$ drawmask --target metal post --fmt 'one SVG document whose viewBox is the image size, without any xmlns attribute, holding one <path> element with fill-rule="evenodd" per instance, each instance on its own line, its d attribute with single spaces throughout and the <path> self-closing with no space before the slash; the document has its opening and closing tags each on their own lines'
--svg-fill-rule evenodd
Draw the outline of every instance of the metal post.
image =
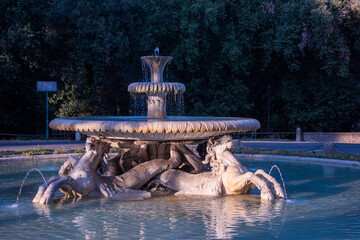
<svg viewBox="0 0 360 240">
<path fill-rule="evenodd" d="M 48 140 L 49 136 L 49 129 L 48 124 L 49 126 L 48 113 L 48 92 L 56 92 L 57 90 L 57 82 L 53 81 L 37 81 L 37 91 L 40 92 L 46 92 L 46 140 Z"/>
<path fill-rule="evenodd" d="M 47 141 L 49 137 L 48 122 L 48 91 L 46 91 L 46 139 Z"/>
<path fill-rule="evenodd" d="M 268 101 L 268 127 L 267 125 L 268 138 L 270 138 L 270 101 L 271 87 L 269 83 L 267 87 Z"/>
</svg>

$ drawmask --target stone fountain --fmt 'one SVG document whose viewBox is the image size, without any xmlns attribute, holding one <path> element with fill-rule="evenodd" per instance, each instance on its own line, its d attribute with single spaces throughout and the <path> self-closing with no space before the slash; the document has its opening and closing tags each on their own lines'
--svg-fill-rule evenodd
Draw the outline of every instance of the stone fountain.
<svg viewBox="0 0 360 240">
<path fill-rule="evenodd" d="M 79 160 L 71 158 L 64 163 L 59 172 L 59 176 L 54 176 L 40 187 L 33 201 L 46 204 L 52 202 L 55 193 L 58 189 L 68 197 L 86 196 L 94 192 L 99 192 L 106 197 L 120 199 L 141 199 L 151 197 L 151 193 L 166 189 L 178 195 L 206 195 L 217 196 L 229 194 L 244 194 L 256 186 L 261 192 L 261 199 L 270 200 L 284 197 L 284 192 L 277 181 L 260 169 L 254 173 L 248 171 L 229 151 L 232 143 L 229 133 L 252 131 L 260 127 L 258 120 L 247 118 L 223 117 L 209 117 L 167 116 L 166 109 L 166 95 L 173 93 L 182 95 L 185 91 L 185 87 L 182 83 L 164 82 L 163 73 L 165 67 L 173 58 L 169 56 L 159 56 L 158 47 L 152 56 L 145 56 L 140 58 L 149 66 L 151 75 L 151 82 L 137 82 L 129 85 L 128 90 L 133 97 L 139 94 L 146 94 L 147 102 L 147 116 L 125 117 L 126 116 L 57 118 L 50 122 L 50 127 L 57 130 L 76 131 L 88 136 L 86 143 L 86 150 Z M 187 145 L 197 145 L 207 149 L 204 153 L 200 151 L 200 156 L 189 149 Z M 120 149 L 117 156 L 110 158 L 108 152 L 111 147 L 116 147 Z"/>
</svg>

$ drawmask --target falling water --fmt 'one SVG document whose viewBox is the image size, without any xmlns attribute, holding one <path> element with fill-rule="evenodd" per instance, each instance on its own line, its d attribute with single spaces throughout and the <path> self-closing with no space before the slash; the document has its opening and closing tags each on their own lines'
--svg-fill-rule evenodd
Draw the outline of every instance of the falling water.
<svg viewBox="0 0 360 240">
<path fill-rule="evenodd" d="M 138 110 L 138 116 L 146 116 L 147 112 L 147 98 L 145 94 L 141 94 L 138 99 L 138 107 L 139 105 Z"/>
<path fill-rule="evenodd" d="M 129 112 L 130 110 L 130 115 L 135 116 L 135 109 L 134 111 L 135 106 L 133 105 L 135 105 L 135 101 L 133 96 L 130 95 L 130 100 L 129 98 L 130 107 L 129 105 L 130 109 Z"/>
<path fill-rule="evenodd" d="M 185 114 L 185 110 L 184 95 L 182 94 L 180 94 L 180 103 L 179 101 L 180 107 L 179 106 L 180 110 L 180 116 L 183 116 Z"/>
<path fill-rule="evenodd" d="M 149 67 L 144 60 L 141 60 L 142 64 L 142 73 L 143 77 L 142 81 L 145 82 L 150 82 L 151 77 L 150 76 L 150 71 Z"/>
<path fill-rule="evenodd" d="M 24 185 L 25 181 L 29 175 L 31 173 L 29 172 L 35 171 L 39 172 L 39 173 L 41 176 L 47 188 L 47 184 L 45 179 L 43 175 L 40 170 L 36 168 L 32 168 L 32 169 L 28 171 L 22 182 L 22 184 L 19 191 L 16 202 L 15 206 L 19 205 L 18 204 L 20 195 L 21 195 L 22 189 Z"/>
<path fill-rule="evenodd" d="M 144 94 L 138 94 L 137 96 L 131 97 L 130 98 L 130 105 L 131 111 L 133 116 L 145 116 L 146 114 L 147 109 L 146 102 L 146 95 Z"/>
<path fill-rule="evenodd" d="M 184 114 L 184 98 L 183 94 L 176 94 L 171 92 L 167 94 L 166 102 L 167 106 L 167 112 L 169 116 L 183 116 Z"/>
<path fill-rule="evenodd" d="M 166 100 L 167 114 L 171 116 L 175 116 L 177 114 L 174 111 L 174 106 L 173 93 L 171 92 L 167 94 Z"/>
<path fill-rule="evenodd" d="M 277 165 L 273 165 L 270 170 L 269 173 L 270 176 L 273 169 L 274 168 L 276 168 L 278 171 L 280 175 L 280 177 L 282 181 L 284 190 L 285 198 L 287 201 L 287 196 L 285 184 L 284 180 L 282 176 L 282 174 L 278 166 Z"/>
<path fill-rule="evenodd" d="M 172 82 L 170 78 L 169 77 L 169 68 L 171 64 L 172 60 L 170 60 L 165 67 L 164 73 L 165 71 L 165 73 L 163 77 L 163 81 L 166 82 Z"/>
</svg>

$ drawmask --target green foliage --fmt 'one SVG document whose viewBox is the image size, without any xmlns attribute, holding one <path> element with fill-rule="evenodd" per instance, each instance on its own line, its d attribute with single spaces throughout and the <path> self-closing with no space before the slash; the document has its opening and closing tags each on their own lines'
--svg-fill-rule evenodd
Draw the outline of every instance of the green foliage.
<svg viewBox="0 0 360 240">
<path fill-rule="evenodd" d="M 44 102 L 45 96 L 36 93 L 36 80 L 44 80 L 44 68 L 46 68 L 47 57 L 43 48 L 45 47 L 44 38 L 41 23 L 44 17 L 41 9 L 47 8 L 44 1 L 5 1 L 1 1 L 0 6 L 1 11 L 0 18 L 0 87 L 0 132 L 25 133 L 39 129 L 39 123 L 45 124 L 45 119 L 39 118 L 39 114 L 45 115 L 45 106 Z"/>
<path fill-rule="evenodd" d="M 360 12 L 358 5 L 352 10 L 340 7 L 345 1 L 327 2 L 308 0 L 285 4 L 284 8 L 289 15 L 297 16 L 296 22 L 303 23 L 296 28 L 294 24 L 285 20 L 278 31 L 278 42 L 287 42 L 285 49 L 277 46 L 277 51 L 283 55 L 285 60 L 288 64 L 288 71 L 283 73 L 286 78 L 281 80 L 281 98 L 284 104 L 283 112 L 288 114 L 288 126 L 300 126 L 306 131 L 350 131 L 359 118 L 359 94 L 358 79 L 358 74 L 350 71 L 353 60 L 357 61 L 359 49 L 351 48 L 352 39 L 347 37 L 348 31 L 358 32 L 360 24 L 352 29 L 347 29 L 350 13 Z"/>
<path fill-rule="evenodd" d="M 44 94 L 35 92 L 36 81 L 58 81 L 58 92 L 50 95 L 51 116 L 128 115 L 130 110 L 127 84 L 141 79 L 141 69 L 140 56 L 151 54 L 157 45 L 162 54 L 175 57 L 169 69 L 169 79 L 186 84 L 185 103 L 187 115 L 248 116 L 259 119 L 263 127 L 267 125 L 267 86 L 271 84 L 271 131 L 293 131 L 297 126 L 306 131 L 346 131 L 355 130 L 360 118 L 360 83 L 360 8 L 357 0 L 329 1 L 310 0 L 288 1 L 270 1 L 262 0 L 244 1 L 228 0 L 222 1 L 200 0 L 154 0 L 150 1 L 88 0 L 0 0 L 0 116 L 0 132 L 13 132 L 36 133 L 43 132 L 45 111 Z"/>
</svg>

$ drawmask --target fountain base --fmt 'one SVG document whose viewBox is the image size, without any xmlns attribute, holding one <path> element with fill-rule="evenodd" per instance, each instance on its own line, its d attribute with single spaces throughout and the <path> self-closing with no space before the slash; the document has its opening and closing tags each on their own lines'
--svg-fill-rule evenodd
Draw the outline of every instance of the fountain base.
<svg viewBox="0 0 360 240">
<path fill-rule="evenodd" d="M 54 176 L 40 186 L 33 202 L 47 204 L 52 202 L 56 191 L 61 190 L 67 197 L 86 196 L 98 189 L 106 197 L 120 199 L 143 199 L 152 196 L 145 189 L 155 181 L 176 192 L 176 195 L 203 195 L 216 196 L 232 194 L 244 194 L 256 186 L 261 192 L 261 198 L 267 200 L 284 197 L 284 193 L 280 185 L 270 176 L 261 170 L 252 173 L 242 166 L 228 150 L 233 146 L 229 134 L 219 138 L 210 138 L 207 143 L 207 154 L 203 160 L 186 146 L 187 141 L 166 141 L 162 142 L 152 141 L 117 140 L 95 138 L 89 137 L 86 143 L 86 150 L 79 160 L 71 158 L 64 163 L 59 172 L 59 176 Z M 108 154 L 110 147 L 116 145 L 120 150 L 116 157 L 109 158 Z M 212 171 L 206 171 L 210 166 Z M 197 143 L 203 144 L 204 140 Z"/>
<path fill-rule="evenodd" d="M 163 94 L 147 94 L 147 110 L 148 108 L 147 114 L 147 118 L 150 119 L 165 119 L 167 118 L 166 111 L 166 96 L 163 92 Z"/>
</svg>

